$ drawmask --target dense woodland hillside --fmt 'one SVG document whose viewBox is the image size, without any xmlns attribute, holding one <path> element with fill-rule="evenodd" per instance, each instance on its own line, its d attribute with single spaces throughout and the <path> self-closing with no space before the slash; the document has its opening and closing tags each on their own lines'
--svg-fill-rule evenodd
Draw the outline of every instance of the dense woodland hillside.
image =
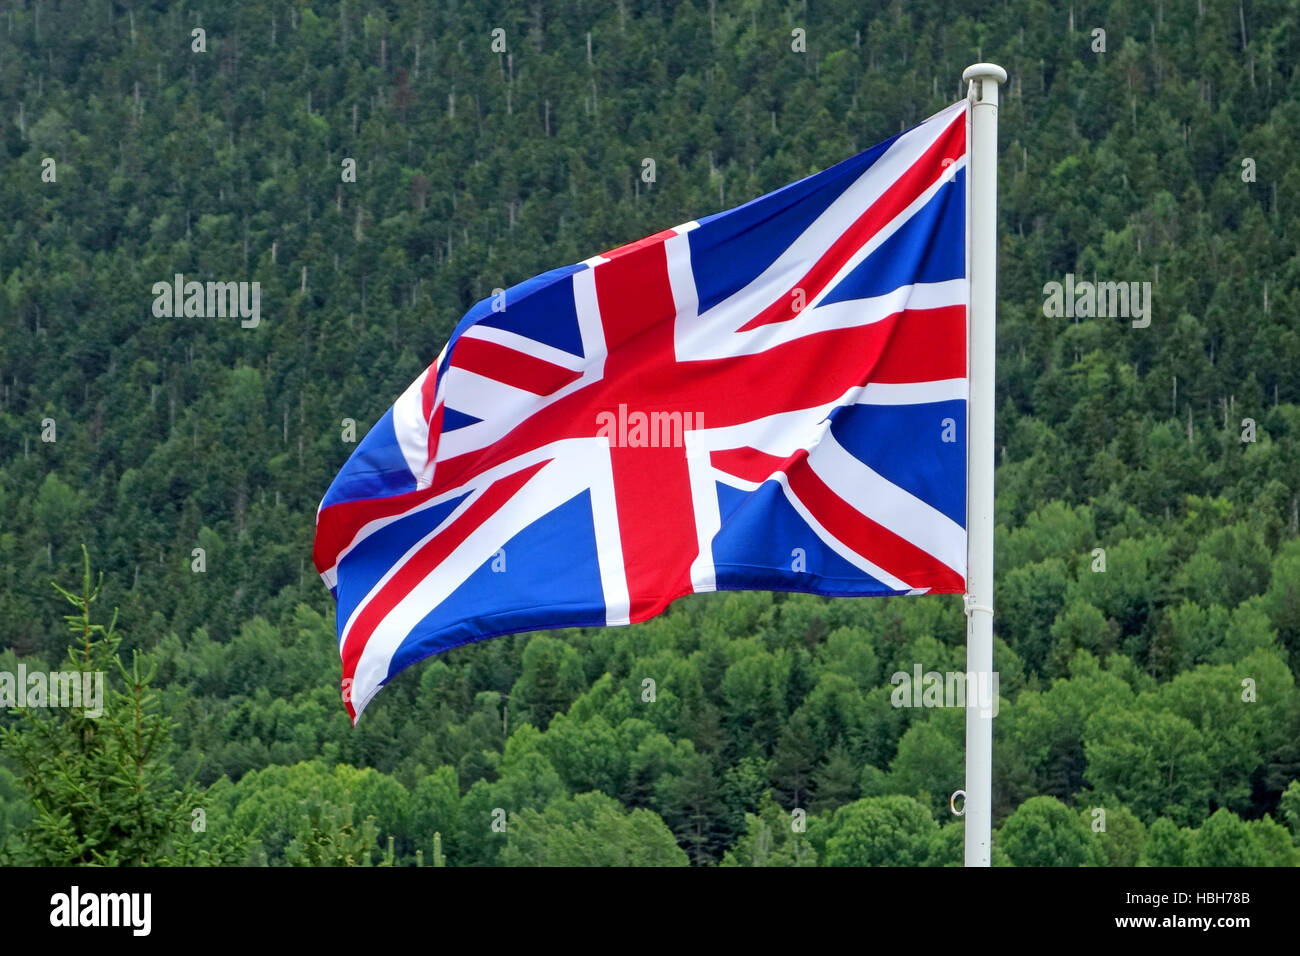
<svg viewBox="0 0 1300 956">
<path fill-rule="evenodd" d="M 963 670 L 965 622 L 959 598 L 840 600 L 754 592 L 690 598 L 643 626 L 510 636 L 459 649 L 402 673 L 351 728 L 340 701 L 332 603 L 309 561 L 316 505 L 358 439 L 441 348 L 458 317 L 494 289 L 747 200 L 865 149 L 960 98 L 963 67 L 987 59 L 1008 69 L 1001 113 L 996 663 L 1002 700 L 995 728 L 995 862 L 1022 865 L 1300 864 L 1300 74 L 1300 1 L 1174 0 L 1102 3 L 811 0 L 498 2 L 26 0 L 0 8 L 0 671 L 58 666 L 70 636 L 52 580 L 80 595 L 84 544 L 103 591 L 70 621 L 82 661 L 125 662 L 104 721 L 0 711 L 0 859 L 8 862 L 796 865 L 959 864 L 962 829 L 946 804 L 963 779 L 963 712 L 892 706 L 894 672 Z M 185 278 L 260 281 L 262 319 L 154 317 L 153 283 Z M 1151 322 L 1044 315 L 1044 283 L 1079 279 L 1152 282 Z M 139 764 L 146 786 L 127 792 L 111 768 Z M 130 732 L 136 711 L 159 740 L 153 752 Z"/>
</svg>

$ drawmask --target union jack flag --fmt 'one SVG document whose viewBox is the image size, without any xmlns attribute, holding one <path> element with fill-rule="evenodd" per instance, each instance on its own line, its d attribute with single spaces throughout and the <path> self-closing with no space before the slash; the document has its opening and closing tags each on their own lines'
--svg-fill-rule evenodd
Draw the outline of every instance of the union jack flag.
<svg viewBox="0 0 1300 956">
<path fill-rule="evenodd" d="M 680 226 L 529 280 L 476 304 L 460 322 L 440 355 L 367 434 L 331 485 L 319 508 L 313 560 L 336 600 L 345 703 L 354 721 L 379 688 L 402 669 L 430 655 L 497 635 L 543 628 L 620 625 L 647 620 L 689 592 L 765 589 L 846 596 L 962 593 L 966 574 L 967 237 L 965 100 L 858 156 L 731 210 Z"/>
</svg>

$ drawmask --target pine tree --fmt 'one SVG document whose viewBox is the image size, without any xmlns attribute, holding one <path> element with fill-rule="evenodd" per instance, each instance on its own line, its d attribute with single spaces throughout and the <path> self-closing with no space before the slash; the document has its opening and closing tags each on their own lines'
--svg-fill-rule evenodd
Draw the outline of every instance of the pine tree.
<svg viewBox="0 0 1300 956">
<path fill-rule="evenodd" d="M 230 834 L 207 840 L 202 796 L 189 782 L 179 786 L 167 755 L 174 723 L 160 711 L 160 698 L 150 685 L 154 672 L 135 652 L 129 669 L 117 654 L 122 639 L 116 630 L 116 610 L 107 625 L 93 622 L 92 607 L 102 588 L 102 573 L 93 585 L 88 554 L 83 546 L 84 575 L 79 594 L 52 584 L 75 611 L 63 617 L 74 639 L 68 650 L 65 668 L 84 687 L 102 690 L 81 697 L 81 707 L 25 709 L 18 725 L 0 730 L 0 746 L 27 792 L 34 812 L 31 822 L 6 845 L 7 862 L 23 865 L 66 866 L 91 865 L 201 865 L 239 862 L 243 854 L 243 836 Z M 110 687 L 110 674 L 121 684 Z"/>
</svg>

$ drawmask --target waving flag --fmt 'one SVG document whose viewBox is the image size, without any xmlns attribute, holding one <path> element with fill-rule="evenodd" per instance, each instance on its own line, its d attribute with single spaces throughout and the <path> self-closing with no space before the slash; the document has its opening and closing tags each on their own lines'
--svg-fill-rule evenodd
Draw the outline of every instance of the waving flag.
<svg viewBox="0 0 1300 956">
<path fill-rule="evenodd" d="M 967 239 L 966 165 L 967 103 L 963 101 L 856 157 L 730 211 L 683 225 L 522 283 L 471 308 L 434 364 L 409 387 L 362 441 L 330 487 L 318 512 L 314 562 L 336 599 L 345 702 L 354 720 L 383 684 L 408 665 L 444 650 L 506 633 L 545 628 L 628 624 L 649 619 L 685 593 L 763 588 L 846 596 L 964 592 L 966 569 Z"/>
</svg>

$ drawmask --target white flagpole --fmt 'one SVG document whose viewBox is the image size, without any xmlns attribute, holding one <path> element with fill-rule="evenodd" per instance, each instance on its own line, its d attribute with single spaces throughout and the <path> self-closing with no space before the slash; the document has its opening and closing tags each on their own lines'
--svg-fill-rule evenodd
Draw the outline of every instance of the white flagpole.
<svg viewBox="0 0 1300 956">
<path fill-rule="evenodd" d="M 996 701 L 987 698 L 998 689 L 993 677 L 993 607 L 995 319 L 997 228 L 996 193 L 998 86 L 1008 78 L 1003 67 L 981 62 L 965 69 L 962 80 L 969 82 L 970 116 L 968 151 L 970 308 L 969 315 L 969 392 L 967 450 L 967 520 L 968 536 L 966 614 L 968 622 L 966 728 L 966 774 L 964 807 L 965 867 L 991 865 L 992 732 Z"/>
</svg>

